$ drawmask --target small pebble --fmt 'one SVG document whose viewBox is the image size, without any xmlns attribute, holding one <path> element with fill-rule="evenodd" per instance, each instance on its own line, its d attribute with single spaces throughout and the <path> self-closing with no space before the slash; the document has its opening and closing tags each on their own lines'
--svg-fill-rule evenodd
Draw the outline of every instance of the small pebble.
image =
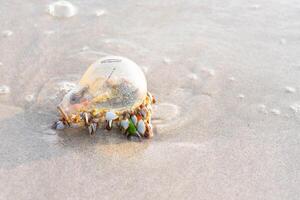
<svg viewBox="0 0 300 200">
<path fill-rule="evenodd" d="M 0 95 L 2 95 L 10 93 L 10 88 L 6 85 L 1 85 L 0 88 Z"/>
<path fill-rule="evenodd" d="M 288 93 L 295 93 L 296 91 L 297 90 L 293 87 L 291 87 L 287 86 L 286 88 L 285 86 L 285 91 Z"/>
<path fill-rule="evenodd" d="M 272 109 L 271 112 L 272 113 L 275 115 L 280 115 L 281 113 L 281 111 L 277 109 Z"/>
<path fill-rule="evenodd" d="M 14 33 L 10 30 L 6 30 L 2 32 L 2 36 L 4 37 L 8 37 L 12 35 Z"/>
</svg>

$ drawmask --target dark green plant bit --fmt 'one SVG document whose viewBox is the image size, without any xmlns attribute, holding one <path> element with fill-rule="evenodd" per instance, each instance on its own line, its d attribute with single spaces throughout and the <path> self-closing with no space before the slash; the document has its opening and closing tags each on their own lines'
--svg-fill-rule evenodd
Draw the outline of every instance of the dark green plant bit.
<svg viewBox="0 0 300 200">
<path fill-rule="evenodd" d="M 141 136 L 138 132 L 134 124 L 130 118 L 129 120 L 129 126 L 127 130 L 127 136 L 128 140 L 131 136 L 137 136 L 141 141 Z"/>
</svg>

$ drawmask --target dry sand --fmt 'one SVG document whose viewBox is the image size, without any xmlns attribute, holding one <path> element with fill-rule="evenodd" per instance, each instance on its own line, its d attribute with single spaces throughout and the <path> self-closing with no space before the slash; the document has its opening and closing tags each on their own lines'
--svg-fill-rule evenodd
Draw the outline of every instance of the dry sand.
<svg viewBox="0 0 300 200">
<path fill-rule="evenodd" d="M 61 18 L 52 16 L 45 10 L 52 1 L 28 0 L 2 0 L 0 8 L 0 75 L 0 199 L 250 199 L 300 199 L 300 185 L 300 122 L 300 5 L 298 0 L 264 0 L 248 1 L 238 0 L 226 1 L 222 0 L 116 1 L 77 0 L 71 1 L 77 8 L 57 13 Z M 155 127 L 155 137 L 142 143 L 130 142 L 116 132 L 98 131 L 96 138 L 90 138 L 84 130 L 53 131 L 49 127 L 58 116 L 55 107 L 62 97 L 58 93 L 72 86 L 91 63 L 105 55 L 120 55 L 130 58 L 140 65 L 146 73 L 149 89 L 158 99 L 154 123 Z"/>
</svg>

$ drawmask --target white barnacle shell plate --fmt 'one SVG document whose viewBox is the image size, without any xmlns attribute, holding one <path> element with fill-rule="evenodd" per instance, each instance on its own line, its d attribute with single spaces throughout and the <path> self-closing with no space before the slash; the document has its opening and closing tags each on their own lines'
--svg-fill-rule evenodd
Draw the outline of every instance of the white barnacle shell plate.
<svg viewBox="0 0 300 200">
<path fill-rule="evenodd" d="M 145 124 L 143 120 L 139 120 L 137 124 L 137 129 L 139 133 L 144 134 L 146 130 Z"/>
<path fill-rule="evenodd" d="M 88 111 L 94 109 L 105 109 L 113 112 L 127 110 L 140 105 L 147 95 L 147 83 L 144 74 L 139 66 L 135 63 L 127 58 L 115 56 L 109 56 L 101 59 L 92 64 L 83 75 L 77 87 L 66 94 L 59 106 L 59 107 L 66 115 L 75 114 L 81 111 Z"/>
<path fill-rule="evenodd" d="M 129 126 L 129 122 L 126 118 L 126 120 L 122 120 L 120 123 L 120 125 L 123 129 L 127 129 Z"/>
<path fill-rule="evenodd" d="M 115 113 L 111 112 L 107 112 L 105 116 L 105 119 L 108 121 L 114 120 L 118 118 L 118 117 Z"/>
</svg>

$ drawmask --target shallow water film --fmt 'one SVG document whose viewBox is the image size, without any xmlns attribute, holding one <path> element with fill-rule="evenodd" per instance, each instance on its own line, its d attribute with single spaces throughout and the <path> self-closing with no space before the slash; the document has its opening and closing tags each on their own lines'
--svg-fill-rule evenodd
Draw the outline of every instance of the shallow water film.
<svg viewBox="0 0 300 200">
<path fill-rule="evenodd" d="M 170 0 L 162 1 L 76 0 L 72 1 L 0 0 L 0 164 L 0 199 L 200 199 L 299 199 L 300 172 L 300 58 L 300 3 L 296 0 L 230 0 Z M 59 116 L 56 107 L 67 93 L 74 88 L 89 65 L 101 58 L 110 55 L 124 56 L 136 62 L 146 74 L 148 89 L 157 99 L 153 115 L 154 138 L 143 142 L 129 141 L 116 130 L 109 132 L 99 129 L 95 137 L 90 137 L 86 130 L 76 129 L 57 131 L 50 129 L 51 125 Z"/>
</svg>

